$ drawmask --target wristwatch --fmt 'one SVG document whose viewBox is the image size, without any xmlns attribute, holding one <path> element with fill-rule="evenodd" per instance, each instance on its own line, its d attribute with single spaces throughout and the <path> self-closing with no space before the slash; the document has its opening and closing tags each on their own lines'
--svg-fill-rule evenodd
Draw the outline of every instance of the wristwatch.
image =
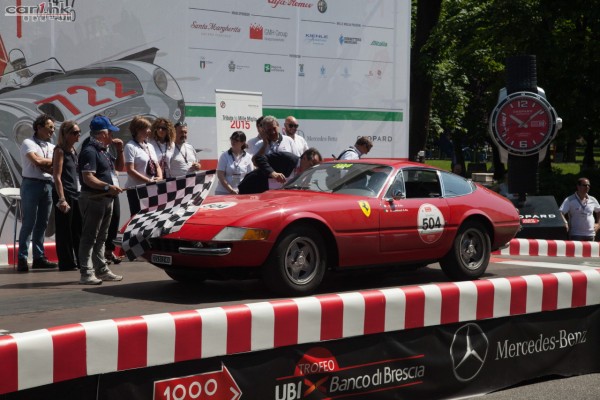
<svg viewBox="0 0 600 400">
<path fill-rule="evenodd" d="M 105 185 L 103 189 L 106 193 L 107 192 L 110 190 L 110 186 L 109 185 Z"/>
<path fill-rule="evenodd" d="M 546 99 L 542 88 L 538 88 L 538 93 L 527 91 L 518 91 L 507 95 L 505 88 L 500 91 L 499 100 L 491 115 L 489 127 L 492 139 L 498 147 L 502 161 L 506 163 L 507 155 L 526 156 L 539 154 L 538 158 L 539 162 L 544 158 L 549 144 L 554 138 L 562 125 L 562 119 L 558 117 L 555 110 Z"/>
</svg>

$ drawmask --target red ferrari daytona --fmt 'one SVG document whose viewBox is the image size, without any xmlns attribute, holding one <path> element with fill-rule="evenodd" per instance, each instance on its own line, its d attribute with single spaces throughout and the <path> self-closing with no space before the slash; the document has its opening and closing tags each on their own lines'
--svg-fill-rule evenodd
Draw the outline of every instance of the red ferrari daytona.
<svg viewBox="0 0 600 400">
<path fill-rule="evenodd" d="M 290 181 L 281 189 L 253 195 L 208 196 L 198 211 L 177 232 L 150 240 L 152 248 L 143 254 L 152 264 L 165 270 L 170 277 L 180 282 L 197 282 L 205 279 L 260 276 L 271 290 L 286 296 L 306 295 L 315 291 L 322 281 L 326 271 L 360 267 L 424 265 L 439 262 L 444 272 L 453 280 L 469 280 L 482 277 L 488 265 L 491 251 L 500 248 L 512 239 L 520 228 L 518 211 L 510 201 L 494 192 L 457 175 L 422 164 L 392 160 L 368 160 L 327 162 L 308 169 Z"/>
</svg>

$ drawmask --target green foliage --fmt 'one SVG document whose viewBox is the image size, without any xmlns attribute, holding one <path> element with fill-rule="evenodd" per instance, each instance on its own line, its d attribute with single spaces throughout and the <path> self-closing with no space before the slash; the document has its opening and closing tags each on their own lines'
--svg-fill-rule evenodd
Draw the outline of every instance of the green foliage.
<svg viewBox="0 0 600 400">
<path fill-rule="evenodd" d="M 600 75 L 596 72 L 600 65 L 600 0 L 522 0 L 518 1 L 498 0 L 443 0 L 440 21 L 425 47 L 427 57 L 420 60 L 427 70 L 433 82 L 431 115 L 428 133 L 432 139 L 437 139 L 442 131 L 448 130 L 459 136 L 462 145 L 480 145 L 489 140 L 487 123 L 491 110 L 496 102 L 499 89 L 505 86 L 505 58 L 526 53 L 536 55 L 538 85 L 544 88 L 550 101 L 565 122 L 555 141 L 559 152 L 563 153 L 566 161 L 575 161 L 575 141 L 581 137 L 590 148 L 600 133 L 600 97 L 596 93 L 600 83 Z"/>
</svg>

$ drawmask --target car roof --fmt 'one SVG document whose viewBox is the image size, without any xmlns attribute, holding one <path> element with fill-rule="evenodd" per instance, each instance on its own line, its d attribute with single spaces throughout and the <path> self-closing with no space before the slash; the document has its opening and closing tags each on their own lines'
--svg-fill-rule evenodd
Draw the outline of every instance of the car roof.
<svg viewBox="0 0 600 400">
<path fill-rule="evenodd" d="M 375 164 L 379 164 L 388 165 L 397 168 L 405 168 L 409 167 L 424 168 L 439 170 L 440 169 L 434 166 L 412 161 L 395 159 L 375 158 L 363 158 L 356 160 L 333 160 L 330 162 L 339 163 L 346 163 Z"/>
</svg>

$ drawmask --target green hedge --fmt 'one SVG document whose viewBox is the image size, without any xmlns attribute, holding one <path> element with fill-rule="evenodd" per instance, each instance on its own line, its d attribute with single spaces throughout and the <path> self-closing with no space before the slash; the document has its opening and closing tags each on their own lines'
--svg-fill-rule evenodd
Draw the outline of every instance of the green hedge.
<svg viewBox="0 0 600 400">
<path fill-rule="evenodd" d="M 555 198 L 558 205 L 560 206 L 565 198 L 575 192 L 577 179 L 581 177 L 589 178 L 591 186 L 589 194 L 599 199 L 600 197 L 600 170 L 596 169 L 586 170 L 576 174 L 561 174 L 560 169 L 553 167 L 551 171 L 547 171 L 541 170 L 539 173 L 539 195 L 553 195 Z"/>
</svg>

